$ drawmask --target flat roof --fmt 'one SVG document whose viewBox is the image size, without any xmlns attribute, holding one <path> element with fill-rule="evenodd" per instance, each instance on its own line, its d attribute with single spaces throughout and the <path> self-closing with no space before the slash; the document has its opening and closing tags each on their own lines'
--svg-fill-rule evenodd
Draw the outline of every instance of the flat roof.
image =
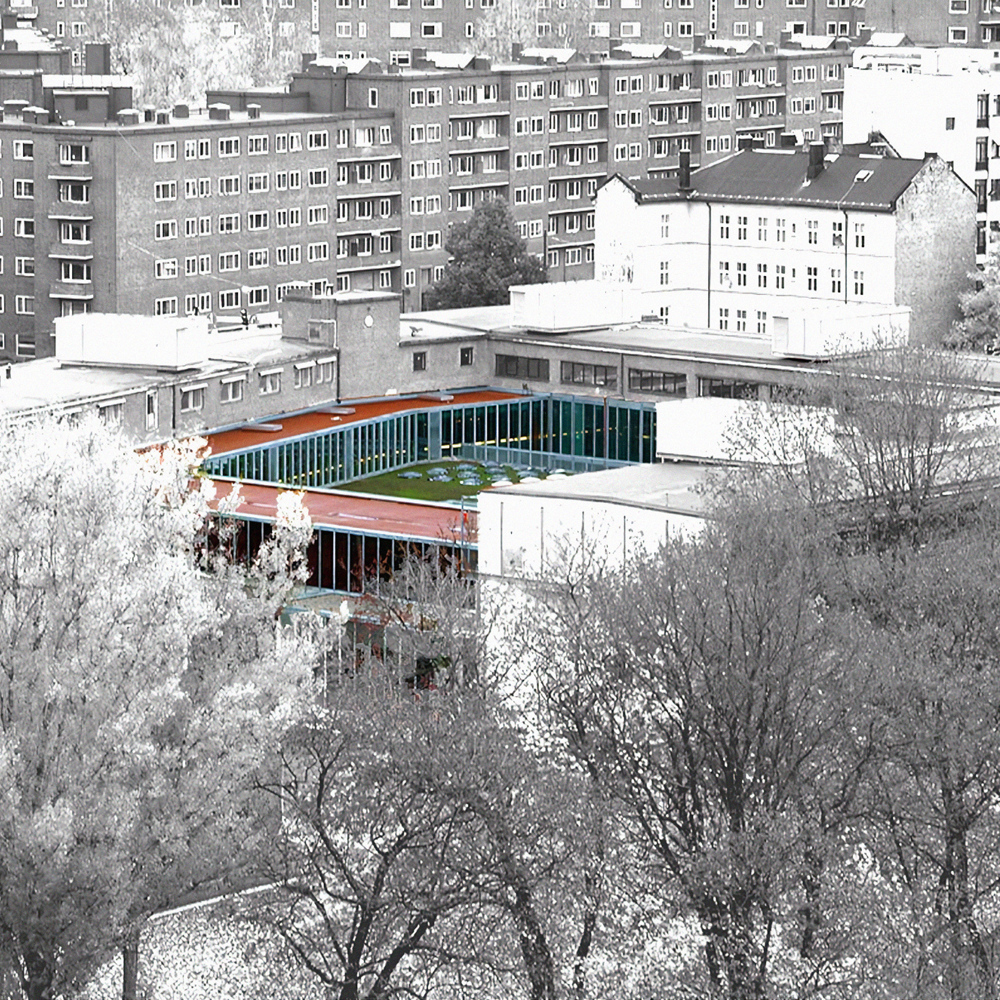
<svg viewBox="0 0 1000 1000">
<path fill-rule="evenodd" d="M 495 486 L 490 492 L 502 497 L 511 494 L 518 495 L 602 502 L 702 517 L 707 511 L 708 503 L 702 488 L 714 471 L 704 465 L 688 462 L 663 463 L 646 463 L 562 477 L 558 476 L 532 482 L 522 482 L 508 486 Z"/>
<path fill-rule="evenodd" d="M 209 355 L 202 363 L 187 369 L 167 372 L 149 368 L 78 364 L 61 364 L 53 357 L 11 364 L 9 379 L 0 372 L 0 413 L 22 412 L 62 406 L 67 409 L 93 401 L 98 402 L 119 394 L 127 394 L 160 385 L 170 385 L 226 373 L 252 364 L 255 368 L 270 367 L 306 357 L 320 357 L 331 353 L 331 348 L 282 339 L 276 331 L 258 332 L 252 327 L 208 334 Z"/>
<path fill-rule="evenodd" d="M 433 393 L 409 397 L 389 397 L 361 402 L 345 400 L 302 413 L 266 421 L 269 426 L 281 428 L 273 431 L 258 429 L 251 424 L 207 435 L 213 456 L 288 440 L 320 431 L 362 422 L 395 413 L 523 398 L 523 394 L 488 390 L 476 390 L 468 392 L 457 390 L 441 394 Z M 335 414 L 334 410 L 354 410 Z M 436 398 L 443 396 L 454 397 L 450 399 Z"/>
<path fill-rule="evenodd" d="M 452 505 L 389 499 L 351 492 L 308 490 L 303 492 L 303 505 L 311 517 L 314 527 L 325 527 L 348 531 L 451 544 L 461 543 L 463 532 L 463 510 Z M 249 518 L 273 521 L 276 516 L 278 495 L 287 491 L 287 487 L 242 484 L 236 514 Z M 465 543 L 476 545 L 476 513 L 474 509 L 465 508 Z M 216 498 L 211 505 L 216 508 L 220 499 L 229 495 L 230 481 L 213 479 L 216 490 Z"/>
</svg>

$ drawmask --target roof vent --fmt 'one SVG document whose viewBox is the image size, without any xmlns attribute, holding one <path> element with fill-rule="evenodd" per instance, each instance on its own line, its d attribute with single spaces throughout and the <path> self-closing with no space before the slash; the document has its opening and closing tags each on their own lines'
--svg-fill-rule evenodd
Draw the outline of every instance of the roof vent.
<svg viewBox="0 0 1000 1000">
<path fill-rule="evenodd" d="M 854 176 L 854 183 L 863 183 L 869 180 L 873 175 L 874 171 L 869 169 L 862 169 Z"/>
</svg>

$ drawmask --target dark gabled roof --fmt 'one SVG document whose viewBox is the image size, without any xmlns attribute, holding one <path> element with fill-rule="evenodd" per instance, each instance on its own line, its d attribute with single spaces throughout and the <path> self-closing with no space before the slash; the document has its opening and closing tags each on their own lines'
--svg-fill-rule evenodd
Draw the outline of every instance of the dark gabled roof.
<svg viewBox="0 0 1000 1000">
<path fill-rule="evenodd" d="M 841 154 L 827 157 L 820 175 L 807 181 L 809 151 L 743 150 L 735 155 L 692 172 L 690 192 L 680 192 L 678 178 L 638 180 L 623 180 L 641 202 L 670 201 L 687 198 L 695 200 L 810 206 L 870 211 L 893 211 L 897 201 L 924 165 L 924 160 Z"/>
</svg>

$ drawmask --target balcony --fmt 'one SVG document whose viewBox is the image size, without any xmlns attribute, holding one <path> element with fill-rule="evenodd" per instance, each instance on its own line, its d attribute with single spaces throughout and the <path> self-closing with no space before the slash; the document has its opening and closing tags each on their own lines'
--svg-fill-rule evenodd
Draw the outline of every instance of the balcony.
<svg viewBox="0 0 1000 1000">
<path fill-rule="evenodd" d="M 56 299 L 89 300 L 94 299 L 93 281 L 80 281 L 66 282 L 58 281 L 50 283 L 49 298 Z"/>
<path fill-rule="evenodd" d="M 88 221 L 93 221 L 94 215 L 93 205 L 89 203 L 55 202 L 50 206 L 47 217 L 51 220 Z"/>
<path fill-rule="evenodd" d="M 93 180 L 93 165 L 88 162 L 57 162 L 49 165 L 47 176 L 49 180 L 58 181 L 70 181 L 89 182 Z"/>
<path fill-rule="evenodd" d="M 48 255 L 49 259 L 62 260 L 89 261 L 94 258 L 94 250 L 92 241 L 84 243 L 78 243 L 56 244 L 50 247 Z"/>
</svg>

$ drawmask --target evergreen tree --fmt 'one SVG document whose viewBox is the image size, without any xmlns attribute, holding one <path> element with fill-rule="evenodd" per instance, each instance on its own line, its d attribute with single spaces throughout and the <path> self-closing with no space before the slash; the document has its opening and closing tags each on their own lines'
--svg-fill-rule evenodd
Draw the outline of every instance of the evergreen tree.
<svg viewBox="0 0 1000 1000">
<path fill-rule="evenodd" d="M 543 264 L 529 253 L 518 235 L 508 205 L 501 199 L 495 199 L 478 207 L 467 222 L 452 226 L 445 249 L 452 255 L 441 280 L 428 290 L 428 308 L 438 309 L 507 304 L 510 285 L 541 283 L 547 280 L 546 270 Z"/>
</svg>

